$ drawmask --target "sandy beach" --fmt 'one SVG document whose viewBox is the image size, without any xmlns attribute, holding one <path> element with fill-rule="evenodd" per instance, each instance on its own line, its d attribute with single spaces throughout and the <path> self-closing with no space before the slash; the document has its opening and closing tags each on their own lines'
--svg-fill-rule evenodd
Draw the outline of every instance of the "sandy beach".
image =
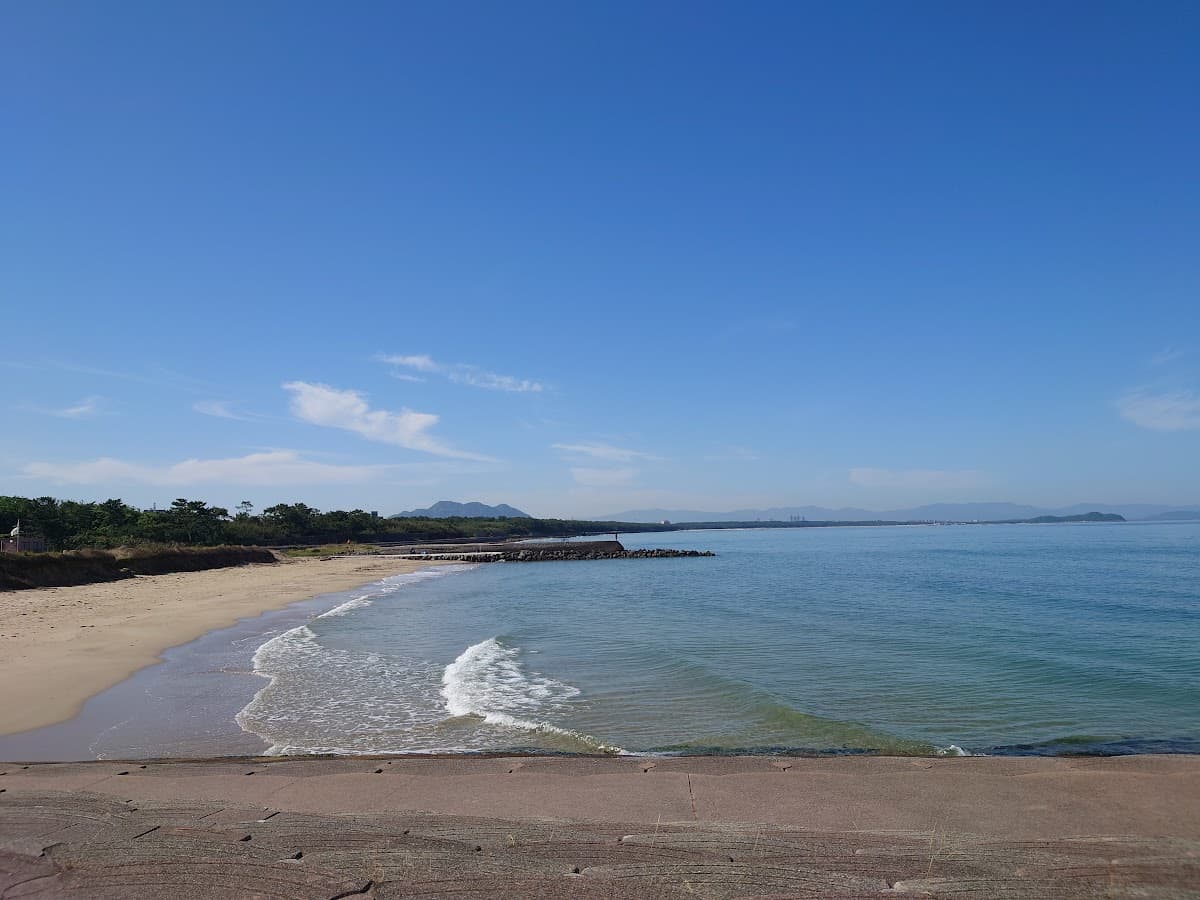
<svg viewBox="0 0 1200 900">
<path fill-rule="evenodd" d="M 161 652 L 243 619 L 321 594 L 346 590 L 391 575 L 406 573 L 428 566 L 431 562 L 376 558 L 343 558 L 324 560 L 287 560 L 280 563 L 141 577 L 114 582 L 57 588 L 0 592 L 0 734 L 13 734 L 62 722 L 75 715 L 86 700 L 158 660 Z"/>
</svg>

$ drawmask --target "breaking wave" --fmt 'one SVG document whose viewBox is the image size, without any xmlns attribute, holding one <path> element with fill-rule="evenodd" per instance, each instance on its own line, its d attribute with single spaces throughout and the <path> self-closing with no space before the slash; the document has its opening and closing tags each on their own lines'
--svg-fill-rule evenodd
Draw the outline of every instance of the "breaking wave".
<svg viewBox="0 0 1200 900">
<path fill-rule="evenodd" d="M 343 616 L 356 609 L 371 605 L 375 599 L 392 594 L 412 584 L 475 568 L 473 564 L 443 566 L 390 576 L 371 586 L 369 592 L 353 598 L 316 617 L 318 619 Z"/>
<path fill-rule="evenodd" d="M 252 659 L 253 672 L 269 681 L 234 718 L 241 728 L 271 743 L 266 755 L 297 753 L 360 753 L 416 750 L 402 735 L 434 727 L 445 715 L 429 686 L 436 685 L 439 667 L 421 660 L 395 658 L 372 652 L 325 647 L 309 625 L 301 625 L 275 636 L 258 647 Z M 414 584 L 475 567 L 445 566 L 387 577 L 310 621 L 341 617 Z"/>
<path fill-rule="evenodd" d="M 580 694 L 580 689 L 540 674 L 527 672 L 521 665 L 519 648 L 506 646 L 497 638 L 490 638 L 469 647 L 445 668 L 442 677 L 442 694 L 447 712 L 454 717 L 474 716 L 493 726 L 557 735 L 579 742 L 589 749 L 605 752 L 620 752 L 620 748 L 608 745 L 589 735 L 556 726 L 544 720 L 544 716 L 565 710 L 568 703 Z"/>
</svg>

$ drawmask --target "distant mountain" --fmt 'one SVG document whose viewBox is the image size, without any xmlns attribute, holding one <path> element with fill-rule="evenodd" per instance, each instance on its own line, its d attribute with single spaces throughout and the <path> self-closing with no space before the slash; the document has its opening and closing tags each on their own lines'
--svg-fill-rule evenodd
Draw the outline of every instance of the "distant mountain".
<svg viewBox="0 0 1200 900">
<path fill-rule="evenodd" d="M 452 501 L 442 500 L 425 509 L 417 509 L 396 514 L 392 518 L 424 517 L 437 518 L 463 517 L 468 518 L 495 518 L 499 517 L 520 518 L 532 518 L 529 514 L 506 504 L 491 506 L 478 502 L 461 503 Z"/>
<path fill-rule="evenodd" d="M 866 521 L 877 520 L 896 521 L 949 520 L 1022 519 L 1048 513 L 1048 510 L 1008 503 L 979 503 L 975 504 L 936 504 L 907 509 L 878 511 L 856 508 L 830 508 L 815 506 L 775 507 L 760 509 L 741 509 L 725 512 L 712 512 L 692 510 L 651 509 L 631 510 L 605 517 L 614 521 L 655 522 L 666 520 L 674 522 L 783 521 L 798 518 L 819 521 Z"/>
<path fill-rule="evenodd" d="M 714 512 L 679 509 L 645 509 L 629 510 L 601 518 L 607 521 L 640 522 L 658 522 L 667 520 L 673 523 L 751 521 L 787 521 L 793 517 L 817 521 L 1004 521 L 1027 520 L 1043 516 L 1075 516 L 1097 511 L 1119 515 L 1129 520 L 1200 517 L 1196 512 L 1163 505 L 1147 504 L 1111 504 L 1089 503 L 1060 508 L 1046 508 L 1002 502 L 932 504 L 910 508 L 875 511 L 856 508 L 829 508 L 814 506 L 776 507 L 761 509 L 742 509 L 725 512 Z"/>
<path fill-rule="evenodd" d="M 743 509 L 723 512 L 671 509 L 649 509 L 631 510 L 607 516 L 597 517 L 597 521 L 640 522 L 657 522 L 668 520 L 674 523 L 692 522 L 769 521 L 787 521 L 792 515 L 817 520 L 851 521 L 880 518 L 879 513 L 853 508 L 844 508 L 836 510 L 811 506 L 799 507 L 780 507 L 765 509 Z"/>
</svg>

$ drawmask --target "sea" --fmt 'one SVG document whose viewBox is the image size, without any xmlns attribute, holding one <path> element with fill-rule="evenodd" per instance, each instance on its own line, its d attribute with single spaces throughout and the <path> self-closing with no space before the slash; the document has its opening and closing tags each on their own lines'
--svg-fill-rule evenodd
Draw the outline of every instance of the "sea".
<svg viewBox="0 0 1200 900">
<path fill-rule="evenodd" d="M 620 536 L 625 546 L 713 550 L 714 557 L 449 565 L 398 576 L 242 623 L 170 652 L 166 661 L 88 705 L 75 732 L 93 756 L 215 755 L 238 752 L 367 754 L 512 751 L 555 753 L 1032 755 L 1200 752 L 1200 523 L 1098 523 L 1094 524 L 843 527 L 688 531 Z"/>
</svg>

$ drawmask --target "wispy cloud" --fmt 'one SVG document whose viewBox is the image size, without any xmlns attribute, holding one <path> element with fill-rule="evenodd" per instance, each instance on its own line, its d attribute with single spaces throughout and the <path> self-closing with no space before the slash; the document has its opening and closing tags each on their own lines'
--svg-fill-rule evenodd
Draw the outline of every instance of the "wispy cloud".
<svg viewBox="0 0 1200 900">
<path fill-rule="evenodd" d="M 438 364 L 428 355 L 383 355 L 379 357 L 381 361 L 397 366 L 405 367 L 428 373 L 441 372 L 445 367 Z"/>
<path fill-rule="evenodd" d="M 73 463 L 32 462 L 22 469 L 26 475 L 63 484 L 106 484 L 121 482 L 167 486 L 181 486 L 211 483 L 248 485 L 337 484 L 370 480 L 391 467 L 385 466 L 348 466 L 328 464 L 306 459 L 296 450 L 272 450 L 234 458 L 192 459 L 169 465 L 150 465 L 104 457 L 93 460 Z"/>
<path fill-rule="evenodd" d="M 1180 390 L 1164 392 L 1156 392 L 1146 389 L 1138 389 L 1126 393 L 1117 399 L 1117 407 L 1122 417 L 1143 428 L 1164 431 L 1175 431 L 1200 429 L 1200 395 L 1190 390 Z"/>
<path fill-rule="evenodd" d="M 428 434 L 440 419 L 437 415 L 404 409 L 397 411 L 371 409 L 363 395 L 359 391 L 338 389 L 325 384 L 294 381 L 283 384 L 283 388 L 291 393 L 290 409 L 295 417 L 312 424 L 346 430 L 371 440 L 445 457 L 490 462 L 489 457 L 452 448 Z"/>
<path fill-rule="evenodd" d="M 237 420 L 244 420 L 246 417 L 233 411 L 229 402 L 216 400 L 208 400 L 204 401 L 199 401 L 193 404 L 193 410 L 204 415 L 221 418 Z"/>
<path fill-rule="evenodd" d="M 1150 359 L 1150 364 L 1156 366 L 1165 365 L 1184 356 L 1185 352 L 1183 350 L 1173 347 L 1167 347 L 1152 355 Z"/>
<path fill-rule="evenodd" d="M 866 467 L 860 467 L 849 470 L 849 482 L 862 487 L 911 488 L 967 488 L 981 485 L 986 480 L 982 473 L 972 470 L 894 470 Z"/>
<path fill-rule="evenodd" d="M 571 467 L 570 471 L 575 481 L 580 485 L 588 487 L 619 487 L 626 486 L 632 483 L 638 471 L 629 467 L 613 468 Z"/>
<path fill-rule="evenodd" d="M 376 358 L 395 367 L 411 369 L 423 373 L 440 375 L 456 383 L 492 390 L 511 392 L 540 392 L 544 390 L 544 385 L 538 381 L 490 372 L 478 366 L 469 364 L 446 364 L 438 362 L 427 354 L 409 355 L 390 355 L 382 354 Z M 403 378 L 405 373 L 392 373 Z M 410 375 L 405 380 L 412 380 Z"/>
<path fill-rule="evenodd" d="M 641 451 L 597 442 L 554 443 L 551 448 L 562 452 L 568 461 L 576 464 L 568 468 L 575 483 L 583 487 L 607 489 L 628 486 L 637 478 L 639 470 L 627 464 L 638 461 L 651 462 L 662 462 L 662 457 Z M 610 463 L 606 466 L 597 465 L 593 463 Z"/>
<path fill-rule="evenodd" d="M 761 457 L 759 453 L 751 448 L 740 446 L 728 446 L 722 451 L 704 456 L 704 459 L 710 461 L 733 461 L 750 462 L 759 460 Z"/>
<path fill-rule="evenodd" d="M 629 462 L 639 459 L 651 461 L 661 461 L 661 457 L 640 451 L 598 443 L 582 443 L 574 444 L 556 443 L 551 445 L 552 449 L 563 451 L 571 455 L 616 462 Z"/>
<path fill-rule="evenodd" d="M 18 366 L 34 370 L 56 370 L 84 376 L 90 379 L 105 378 L 168 388 L 197 394 L 210 392 L 214 387 L 210 382 L 160 366 L 152 365 L 142 371 L 120 371 L 87 365 L 72 361 L 53 359 L 44 359 L 29 363 L 9 363 L 5 365 Z"/>
<path fill-rule="evenodd" d="M 89 396 L 72 405 L 62 408 L 39 408 L 40 412 L 57 417 L 69 419 L 80 419 L 95 416 L 102 412 L 103 398 L 96 396 Z"/>
</svg>

